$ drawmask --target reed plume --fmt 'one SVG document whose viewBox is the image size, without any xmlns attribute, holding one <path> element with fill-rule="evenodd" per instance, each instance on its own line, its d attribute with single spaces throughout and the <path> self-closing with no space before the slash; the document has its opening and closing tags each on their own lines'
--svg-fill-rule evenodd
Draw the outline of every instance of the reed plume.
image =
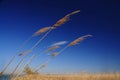
<svg viewBox="0 0 120 80">
<path fill-rule="evenodd" d="M 76 14 L 80 12 L 80 10 L 76 10 L 78 11 L 75 11 L 66 15 L 55 23 L 53 26 L 53 28 L 55 28 L 63 24 L 68 21 L 71 15 Z"/>
<path fill-rule="evenodd" d="M 24 50 L 26 51 L 22 51 L 21 54 L 20 52 L 18 56 L 22 56 L 27 54 L 31 52 L 30 50 Z"/>
<path fill-rule="evenodd" d="M 48 31 L 51 27 L 44 27 L 35 32 L 32 36 L 34 37 L 39 35 Z"/>
<path fill-rule="evenodd" d="M 58 48 L 60 48 L 60 46 L 59 46 L 55 45 L 57 46 L 52 46 L 47 49 L 46 52 L 49 52 L 54 50 Z"/>
<path fill-rule="evenodd" d="M 58 52 L 55 52 L 50 55 L 53 57 L 54 57 L 58 55 Z"/>
<path fill-rule="evenodd" d="M 90 34 L 83 36 L 78 38 L 71 42 L 68 46 L 73 46 L 77 44 L 82 41 L 88 37 L 91 37 L 93 35 L 88 35 Z"/>
</svg>

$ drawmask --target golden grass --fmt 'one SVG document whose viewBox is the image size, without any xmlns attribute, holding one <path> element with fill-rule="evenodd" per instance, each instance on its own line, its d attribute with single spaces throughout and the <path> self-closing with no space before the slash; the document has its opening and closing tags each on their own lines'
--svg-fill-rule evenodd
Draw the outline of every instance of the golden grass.
<svg viewBox="0 0 120 80">
<path fill-rule="evenodd" d="M 79 74 L 64 74 L 60 75 L 62 74 L 58 75 L 57 74 L 53 75 L 43 75 L 37 74 L 31 75 L 33 74 L 29 75 L 25 75 L 25 76 L 14 79 L 12 80 L 120 80 L 120 73 L 106 73 L 96 74 L 98 73 L 94 74 L 83 73 Z"/>
</svg>

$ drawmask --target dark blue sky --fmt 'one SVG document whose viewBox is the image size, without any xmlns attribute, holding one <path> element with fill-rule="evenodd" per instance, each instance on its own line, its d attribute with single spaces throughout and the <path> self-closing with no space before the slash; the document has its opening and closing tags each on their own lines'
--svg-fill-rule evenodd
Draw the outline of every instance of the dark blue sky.
<svg viewBox="0 0 120 80">
<path fill-rule="evenodd" d="M 37 30 L 40 28 L 53 25 L 54 23 L 65 15 L 73 11 L 80 9 L 82 11 L 81 12 L 72 16 L 68 22 L 62 25 L 50 33 L 48 37 L 47 37 L 40 46 L 39 44 L 36 50 L 38 50 L 53 43 L 59 41 L 71 41 L 75 39 L 80 36 L 82 36 L 87 34 L 91 34 L 94 36 L 91 38 L 87 39 L 78 45 L 75 46 L 68 49 L 52 61 L 48 65 L 43 71 L 44 72 L 69 72 L 90 71 L 94 72 L 109 71 L 120 71 L 120 39 L 120 6 L 120 2 L 117 0 L 0 0 L 0 55 L 0 65 L 1 71 L 3 64 L 4 66 L 11 57 L 16 51 L 20 44 L 24 41 L 32 34 Z M 29 46 L 35 43 L 35 41 L 40 38 L 40 36 L 35 39 L 35 40 L 31 40 L 29 44 Z M 38 62 L 35 62 L 34 65 L 38 64 Z"/>
</svg>

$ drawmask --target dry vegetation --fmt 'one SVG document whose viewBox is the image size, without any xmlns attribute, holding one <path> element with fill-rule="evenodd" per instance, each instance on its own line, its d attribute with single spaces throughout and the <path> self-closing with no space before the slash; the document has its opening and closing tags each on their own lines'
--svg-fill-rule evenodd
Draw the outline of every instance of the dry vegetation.
<svg viewBox="0 0 120 80">
<path fill-rule="evenodd" d="M 12 80 L 120 80 L 120 73 L 106 73 L 96 74 L 98 73 L 94 74 L 83 73 L 79 74 L 66 74 L 62 75 L 64 74 L 60 75 L 55 75 L 57 74 L 51 75 L 45 75 L 35 74 L 25 75 L 25 76 L 14 79 Z"/>
</svg>

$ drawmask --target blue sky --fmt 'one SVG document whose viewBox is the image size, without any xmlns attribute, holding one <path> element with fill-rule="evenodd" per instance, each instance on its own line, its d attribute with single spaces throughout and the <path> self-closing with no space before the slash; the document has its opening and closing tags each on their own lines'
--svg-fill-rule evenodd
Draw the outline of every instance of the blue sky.
<svg viewBox="0 0 120 80">
<path fill-rule="evenodd" d="M 89 38 L 75 46 L 69 48 L 58 56 L 47 65 L 47 67 L 41 72 L 48 72 L 52 73 L 59 72 L 81 72 L 79 71 L 97 72 L 120 71 L 120 51 L 119 49 L 120 45 L 119 40 L 120 42 L 119 32 L 120 34 L 120 22 L 119 24 L 120 18 L 119 1 L 107 0 L 98 0 L 100 1 L 92 0 L 74 0 L 76 1 L 70 0 L 49 0 L 0 0 L 0 70 L 2 70 L 2 67 L 7 63 L 17 50 L 18 47 L 29 37 L 36 31 L 40 28 L 53 25 L 55 22 L 67 14 L 73 11 L 80 9 L 82 11 L 81 12 L 72 16 L 68 22 L 62 25 L 51 32 L 47 38 L 40 43 L 35 49 L 33 53 L 37 53 L 41 51 L 45 48 L 54 43 L 60 41 L 67 41 L 69 42 L 81 36 L 88 34 L 92 34 L 94 36 L 91 38 Z M 39 38 L 43 36 L 43 34 L 30 40 L 28 44 L 24 49 L 29 49 Z M 41 59 L 31 64 L 31 66 L 34 66 L 38 64 L 42 63 L 42 60 L 44 61 L 47 56 L 43 55 L 44 56 L 40 56 Z M 9 67 L 8 72 L 12 70 L 12 69 L 17 62 L 19 57 L 18 57 L 13 64 Z M 27 57 L 29 57 L 32 53 L 29 53 L 31 54 Z"/>
</svg>

